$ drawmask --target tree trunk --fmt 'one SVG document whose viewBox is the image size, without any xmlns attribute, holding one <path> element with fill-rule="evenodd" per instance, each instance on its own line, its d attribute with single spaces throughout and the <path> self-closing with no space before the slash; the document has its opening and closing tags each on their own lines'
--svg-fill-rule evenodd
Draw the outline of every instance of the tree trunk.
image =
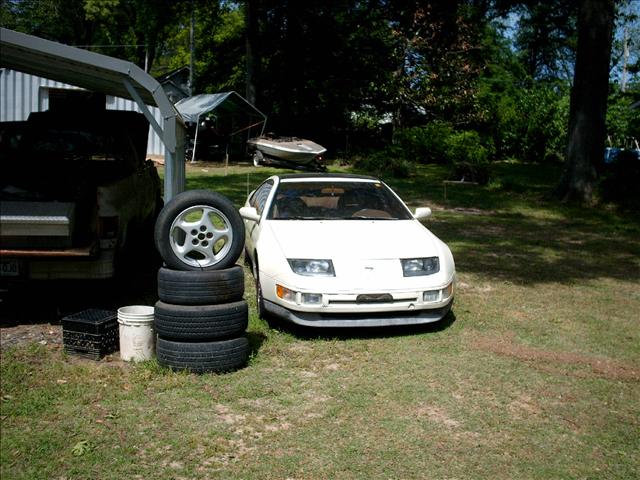
<svg viewBox="0 0 640 480">
<path fill-rule="evenodd" d="M 614 0 L 582 0 L 580 4 L 578 23 L 578 42 L 573 85 L 571 96 L 566 169 L 558 189 L 559 196 L 565 201 L 575 201 L 585 204 L 592 204 L 598 169 L 603 161 L 606 131 L 605 121 L 607 105 L 610 60 L 614 19 Z"/>
<path fill-rule="evenodd" d="M 245 18 L 247 31 L 246 36 L 246 98 L 250 104 L 256 105 L 258 100 L 257 95 L 258 90 L 257 86 L 259 74 L 260 61 L 260 57 L 258 53 L 259 31 L 258 13 L 259 11 L 259 0 L 247 0 L 245 7 Z"/>
</svg>

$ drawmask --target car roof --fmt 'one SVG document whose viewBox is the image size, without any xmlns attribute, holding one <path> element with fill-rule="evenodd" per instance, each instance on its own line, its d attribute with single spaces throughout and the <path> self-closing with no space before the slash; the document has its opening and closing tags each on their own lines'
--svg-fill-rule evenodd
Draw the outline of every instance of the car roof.
<svg viewBox="0 0 640 480">
<path fill-rule="evenodd" d="M 351 174 L 331 173 L 308 173 L 306 174 L 287 174 L 277 175 L 278 178 L 283 181 L 292 180 L 317 180 L 321 181 L 325 180 L 336 179 L 362 180 L 369 181 L 381 181 L 377 178 L 372 176 Z"/>
</svg>

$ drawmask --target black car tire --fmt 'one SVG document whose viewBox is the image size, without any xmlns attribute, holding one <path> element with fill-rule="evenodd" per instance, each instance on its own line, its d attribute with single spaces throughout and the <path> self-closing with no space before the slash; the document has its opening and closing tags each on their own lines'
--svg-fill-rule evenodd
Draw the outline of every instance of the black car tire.
<svg viewBox="0 0 640 480">
<path fill-rule="evenodd" d="M 256 271 L 255 283 L 256 297 L 256 306 L 257 314 L 259 319 L 266 319 L 266 311 L 260 283 L 258 275 Z"/>
<path fill-rule="evenodd" d="M 166 204 L 158 216 L 155 226 L 154 237 L 157 250 L 168 267 L 177 270 L 189 271 L 193 270 L 202 271 L 227 269 L 234 265 L 242 252 L 245 238 L 244 224 L 238 211 L 228 198 L 215 192 L 204 190 L 190 190 L 177 195 Z M 227 240 L 217 254 L 213 249 L 220 237 L 215 235 L 223 230 L 227 232 Z M 212 213 L 222 226 L 218 231 L 214 221 L 204 221 Z M 189 217 L 196 214 L 201 211 L 200 220 L 194 220 Z M 176 226 L 181 222 L 190 224 L 187 229 Z M 190 245 L 194 247 L 183 252 L 179 251 Z"/>
<path fill-rule="evenodd" d="M 175 270 L 163 267 L 158 270 L 158 296 L 162 302 L 179 305 L 204 305 L 229 303 L 241 300 L 244 294 L 244 272 L 241 266 L 235 265 L 230 268 L 221 270 L 201 271 L 185 271 Z"/>
<path fill-rule="evenodd" d="M 159 300 L 155 306 L 155 330 L 160 337 L 169 340 L 199 342 L 231 337 L 242 334 L 246 330 L 248 323 L 248 307 L 245 300 L 219 305 L 189 306 L 168 304 Z"/>
<path fill-rule="evenodd" d="M 173 370 L 186 370 L 196 373 L 214 372 L 219 373 L 236 370 L 246 365 L 249 357 L 249 343 L 246 335 L 226 340 L 210 342 L 184 342 L 168 340 L 159 336 L 156 346 L 156 351 L 158 363 Z"/>
</svg>

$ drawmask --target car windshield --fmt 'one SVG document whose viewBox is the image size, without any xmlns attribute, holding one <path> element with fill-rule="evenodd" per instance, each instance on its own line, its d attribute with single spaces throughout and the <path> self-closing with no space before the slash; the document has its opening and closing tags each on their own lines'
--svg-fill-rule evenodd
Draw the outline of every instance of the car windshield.
<svg viewBox="0 0 640 480">
<path fill-rule="evenodd" d="M 408 210 L 386 186 L 379 182 L 345 181 L 302 181 L 298 182 L 280 182 L 268 215 L 268 219 L 279 220 L 404 220 L 413 218 Z"/>
</svg>

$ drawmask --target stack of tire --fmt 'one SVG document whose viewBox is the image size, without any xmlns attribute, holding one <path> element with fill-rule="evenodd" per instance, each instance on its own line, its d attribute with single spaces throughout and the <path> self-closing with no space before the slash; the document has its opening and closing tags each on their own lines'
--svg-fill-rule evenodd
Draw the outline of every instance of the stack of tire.
<svg viewBox="0 0 640 480">
<path fill-rule="evenodd" d="M 156 352 L 159 364 L 174 370 L 185 370 L 197 373 L 232 371 L 244 367 L 249 357 L 249 344 L 246 334 L 248 319 L 248 307 L 244 298 L 244 271 L 236 264 L 244 245 L 244 226 L 239 213 L 227 198 L 217 193 L 206 190 L 190 190 L 177 195 L 163 207 L 158 217 L 155 228 L 155 244 L 164 262 L 158 273 L 158 301 L 155 306 Z"/>
</svg>

